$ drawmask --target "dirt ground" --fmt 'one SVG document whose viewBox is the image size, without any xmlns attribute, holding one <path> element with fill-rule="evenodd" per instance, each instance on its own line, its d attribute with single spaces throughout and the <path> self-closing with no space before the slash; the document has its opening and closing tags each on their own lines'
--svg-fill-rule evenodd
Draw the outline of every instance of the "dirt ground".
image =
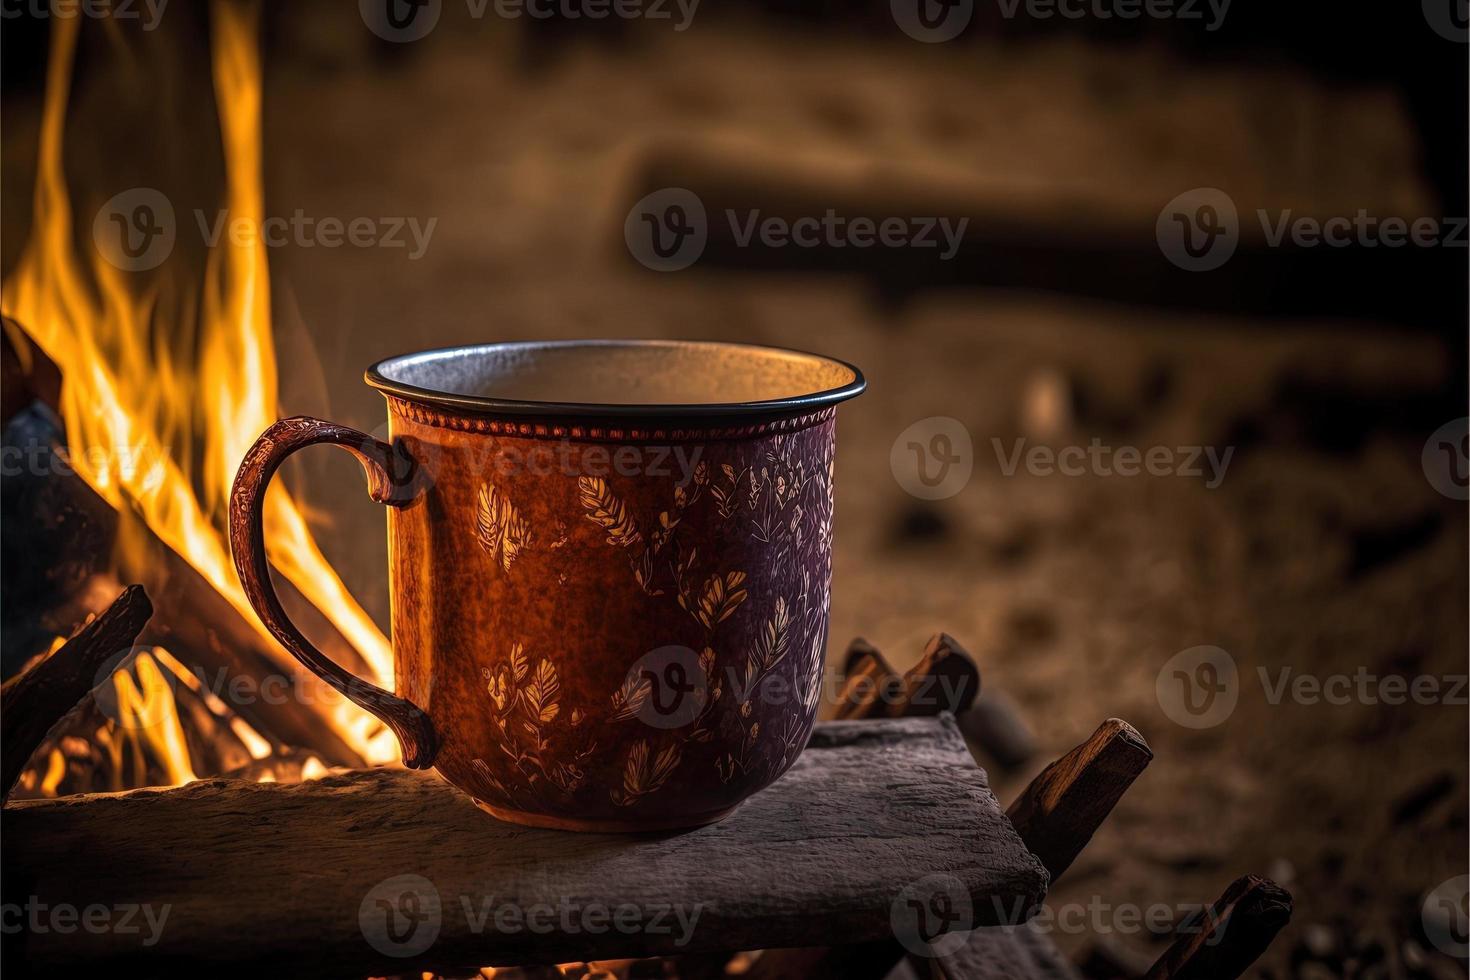
<svg viewBox="0 0 1470 980">
<path fill-rule="evenodd" d="M 1260 966 L 1261 976 L 1412 976 L 1424 893 L 1467 869 L 1466 706 L 1271 702 L 1281 668 L 1312 677 L 1466 674 L 1467 507 L 1434 491 L 1419 462 L 1428 434 L 1460 413 L 1445 407 L 1460 368 L 1437 338 L 1359 322 L 1251 320 L 1006 290 L 926 292 L 893 309 L 855 278 L 718 272 L 651 273 L 630 261 L 620 239 L 631 165 L 658 140 L 701 140 L 973 184 L 998 197 L 1023 188 L 1148 214 L 1187 187 L 1224 186 L 1240 201 L 1317 210 L 1433 213 L 1432 198 L 1415 176 L 1412 138 L 1393 93 L 1333 90 L 1295 71 L 1195 69 L 1162 53 L 1095 51 L 1073 42 L 945 49 L 720 33 L 638 37 L 634 53 L 579 47 L 540 70 L 524 71 L 510 30 L 441 31 L 386 70 L 366 51 L 323 40 L 305 23 L 292 25 L 267 66 L 266 169 L 270 213 L 437 217 L 433 240 L 420 260 L 387 249 L 281 249 L 271 257 L 285 412 L 322 414 L 369 429 L 382 423 L 381 401 L 359 383 L 366 363 L 406 349 L 500 339 L 631 336 L 717 338 L 818 349 L 862 366 L 871 390 L 840 412 L 832 657 L 860 633 L 906 668 L 934 630 L 950 631 L 978 657 L 986 686 L 1014 698 L 1041 745 L 1028 769 L 995 777 L 1001 800 L 1111 715 L 1133 722 L 1157 756 L 1050 898 L 1052 908 L 1167 904 L 1178 916 L 1247 871 L 1273 876 L 1295 895 L 1295 917 Z M 350 466 L 321 456 L 300 473 L 328 552 L 365 605 L 386 620 L 378 521 Z M 1218 488 L 1198 476 L 1005 475 L 1001 457 L 1021 437 L 1030 444 L 1233 449 Z M 960 419 L 973 439 L 973 476 L 960 494 L 931 504 L 907 495 L 890 469 L 890 446 L 907 426 L 935 415 Z M 1175 654 L 1204 644 L 1225 649 L 1239 668 L 1238 705 L 1218 726 L 1194 730 L 1171 721 L 1156 691 L 1160 671 Z M 1110 911 L 1057 938 L 1075 954 L 1104 939 L 1153 958 L 1165 938 L 1129 932 Z M 1464 973 L 1459 961 L 1430 952 L 1425 969 Z"/>
</svg>

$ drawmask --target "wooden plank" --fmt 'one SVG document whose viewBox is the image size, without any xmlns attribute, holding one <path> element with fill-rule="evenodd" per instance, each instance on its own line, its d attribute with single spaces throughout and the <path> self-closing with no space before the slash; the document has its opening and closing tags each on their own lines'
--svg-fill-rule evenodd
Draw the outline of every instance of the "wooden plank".
<svg viewBox="0 0 1470 980">
<path fill-rule="evenodd" d="M 968 942 L 954 953 L 940 957 L 933 962 L 932 975 L 939 980 L 1078 980 L 1079 974 L 1049 937 L 1033 925 L 1024 924 L 973 930 Z"/>
<path fill-rule="evenodd" d="M 1055 882 L 1070 865 L 1125 792 L 1152 759 L 1152 752 L 1141 735 L 1128 723 L 1116 718 L 1106 720 L 1087 740 L 1040 773 L 1008 810 L 1008 815 L 1029 849 L 1041 859 Z"/>
<path fill-rule="evenodd" d="M 272 970 L 358 976 L 506 964 L 860 942 L 891 938 L 890 909 L 906 885 L 931 873 L 951 876 L 970 892 L 978 923 L 994 922 L 998 910 L 1035 904 L 1045 892 L 1047 875 L 1002 813 L 950 717 L 822 724 L 791 771 L 720 824 L 682 833 L 625 836 L 573 834 L 501 824 L 432 774 L 395 770 L 359 771 L 292 786 L 211 779 L 176 789 L 16 803 L 5 808 L 5 902 L 87 905 L 149 902 L 170 910 L 158 942 L 144 949 L 139 935 L 29 930 L 7 938 L 6 957 L 35 972 L 107 967 L 109 972 L 224 976 Z M 400 959 L 384 953 L 384 916 L 391 912 L 410 945 L 419 938 L 410 914 L 439 925 L 428 948 Z M 546 933 L 512 920 L 539 908 L 555 912 Z M 393 878 L 411 873 L 432 884 L 432 893 L 418 891 Z M 628 908 L 625 926 L 610 928 L 604 916 Z M 601 908 L 601 933 L 585 912 Z"/>
</svg>

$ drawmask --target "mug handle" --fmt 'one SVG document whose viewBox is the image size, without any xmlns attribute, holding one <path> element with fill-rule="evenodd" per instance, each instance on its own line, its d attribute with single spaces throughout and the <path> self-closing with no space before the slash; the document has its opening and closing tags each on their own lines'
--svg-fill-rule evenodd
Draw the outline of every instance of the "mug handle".
<svg viewBox="0 0 1470 980">
<path fill-rule="evenodd" d="M 437 737 L 428 715 L 416 705 L 346 671 L 315 648 L 289 619 L 272 585 L 265 547 L 263 520 L 263 504 L 270 481 L 285 459 L 300 449 L 317 444 L 335 445 L 353 454 L 363 466 L 371 499 L 388 506 L 403 507 L 413 500 L 416 492 L 415 463 L 400 447 L 395 448 L 353 428 L 308 417 L 294 417 L 278 421 L 261 434 L 244 457 L 232 487 L 229 518 L 229 534 L 235 565 L 247 598 L 269 632 L 304 665 L 334 689 L 381 720 L 396 734 L 401 746 L 404 765 L 411 769 L 430 768 L 437 752 Z"/>
</svg>

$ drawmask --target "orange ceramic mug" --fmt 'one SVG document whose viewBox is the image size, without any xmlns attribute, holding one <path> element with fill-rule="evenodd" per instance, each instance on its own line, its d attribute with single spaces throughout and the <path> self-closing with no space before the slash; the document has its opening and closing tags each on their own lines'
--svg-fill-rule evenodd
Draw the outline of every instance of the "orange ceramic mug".
<svg viewBox="0 0 1470 980">
<path fill-rule="evenodd" d="M 810 736 L 821 688 L 831 578 L 834 406 L 865 388 L 858 370 L 832 358 L 766 347 L 703 342 L 592 341 L 496 344 L 411 354 L 378 362 L 366 378 L 388 398 L 391 446 L 347 427 L 309 418 L 283 419 L 264 433 L 245 456 L 232 492 L 230 527 L 236 566 L 252 604 L 271 633 L 305 665 L 395 731 L 409 767 L 434 767 L 493 815 L 519 823 L 582 830 L 636 831 L 691 826 L 717 821 L 788 768 Z M 317 651 L 287 618 L 269 580 L 260 509 L 268 482 L 287 455 L 316 442 L 339 445 L 363 462 L 372 498 L 387 505 L 396 694 L 355 678 Z"/>
</svg>

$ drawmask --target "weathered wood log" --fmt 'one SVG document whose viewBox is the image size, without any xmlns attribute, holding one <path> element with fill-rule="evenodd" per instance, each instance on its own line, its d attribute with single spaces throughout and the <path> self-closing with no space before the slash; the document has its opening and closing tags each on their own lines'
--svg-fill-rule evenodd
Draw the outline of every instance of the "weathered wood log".
<svg viewBox="0 0 1470 980">
<path fill-rule="evenodd" d="M 845 657 L 846 679 L 839 694 L 836 716 L 840 719 L 917 717 L 934 716 L 944 712 L 957 714 L 969 708 L 981 686 L 980 674 L 974 661 L 959 643 L 946 633 L 936 633 L 927 643 L 921 660 L 900 677 L 879 651 L 861 637 L 851 642 Z"/>
<path fill-rule="evenodd" d="M 859 636 L 850 643 L 845 658 L 845 679 L 837 699 L 836 718 L 854 720 L 882 715 L 885 711 L 885 706 L 895 698 L 900 682 L 897 674 L 878 649 Z"/>
<path fill-rule="evenodd" d="M 1291 894 L 1270 879 L 1254 875 L 1246 875 L 1234 881 L 1208 911 L 1187 921 L 1177 931 L 1180 936 L 1147 973 L 1145 980 L 1236 980 L 1255 962 L 1290 919 L 1293 903 Z"/>
<path fill-rule="evenodd" d="M 929 639 L 919 662 L 902 677 L 898 699 L 890 708 L 890 716 L 897 717 L 935 716 L 943 712 L 959 715 L 971 706 L 981 687 L 981 678 L 973 658 L 951 635 L 940 632 Z"/>
<path fill-rule="evenodd" d="M 108 608 L 83 627 L 52 654 L 4 684 L 0 691 L 0 764 L 4 797 L 9 795 L 31 755 L 54 724 L 71 709 L 99 682 L 99 673 L 110 662 L 129 652 L 152 614 L 152 606 L 142 586 L 133 585 L 126 588 Z"/>
<path fill-rule="evenodd" d="M 1128 723 L 1116 718 L 1105 721 L 1086 741 L 1046 768 L 1027 787 L 1006 812 L 1029 849 L 1047 867 L 1053 882 L 1061 876 L 1081 851 L 1127 789 L 1152 759 L 1152 752 L 1141 735 Z"/>
<path fill-rule="evenodd" d="M 931 976 L 936 980 L 1078 980 L 1078 972 L 1047 935 L 1029 924 L 974 930 L 967 943 L 956 951 L 931 961 Z"/>
<path fill-rule="evenodd" d="M 611 836 L 530 829 L 497 822 L 432 773 L 374 769 L 290 786 L 210 779 L 171 790 L 12 803 L 3 811 L 8 848 L 4 900 L 87 906 L 147 901 L 170 912 L 156 943 L 144 948 L 137 933 L 28 931 L 7 937 L 5 952 L 22 970 L 78 972 L 106 967 L 110 974 L 260 975 L 264 971 L 352 976 L 508 964 L 820 944 L 860 943 L 892 937 L 891 907 L 906 885 L 929 874 L 948 874 L 970 893 L 978 923 L 995 923 L 996 908 L 1032 907 L 1044 894 L 1047 876 L 1000 810 L 950 718 L 821 724 L 792 770 L 720 824 L 678 834 Z M 422 950 L 416 928 L 431 920 L 438 932 Z"/>
</svg>

